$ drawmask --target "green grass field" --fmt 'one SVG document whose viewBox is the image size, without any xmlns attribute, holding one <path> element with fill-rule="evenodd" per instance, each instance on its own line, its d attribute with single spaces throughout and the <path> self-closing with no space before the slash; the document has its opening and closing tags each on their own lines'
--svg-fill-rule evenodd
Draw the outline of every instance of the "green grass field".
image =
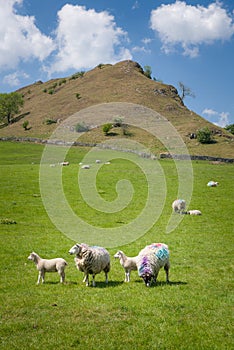
<svg viewBox="0 0 234 350">
<path fill-rule="evenodd" d="M 169 234 L 164 233 L 171 213 L 171 204 L 177 195 L 176 173 L 173 161 L 167 160 L 160 161 L 167 182 L 167 196 L 161 216 L 152 228 L 144 235 L 128 245 L 109 249 L 111 257 L 111 268 L 108 287 L 104 282 L 104 273 L 96 276 L 97 287 L 87 287 L 82 283 L 83 275 L 75 269 L 73 257 L 67 252 L 75 242 L 60 232 L 50 220 L 44 207 L 40 193 L 39 169 L 43 145 L 0 142 L 1 191 L 0 212 L 0 253 L 0 349 L 41 349 L 45 350 L 84 349 L 148 349 L 167 350 L 171 349 L 212 350 L 233 349 L 233 218 L 234 164 L 213 164 L 206 162 L 193 162 L 194 184 L 192 199 L 189 208 L 200 209 L 204 215 L 196 217 L 185 215 L 177 228 Z M 127 223 L 141 211 L 147 191 L 147 186 L 143 173 L 131 162 L 115 159 L 112 165 L 101 170 L 97 178 L 98 193 L 107 201 L 112 201 L 116 195 L 113 184 L 120 177 L 126 177 L 132 182 L 134 189 L 133 203 L 116 215 L 99 213 L 82 202 L 77 182 L 77 165 L 85 154 L 85 149 L 72 148 L 66 158 L 72 163 L 63 169 L 63 184 L 67 199 L 75 213 L 81 212 L 83 218 L 93 225 L 111 227 Z M 163 242 L 169 245 L 171 256 L 170 284 L 166 284 L 164 270 L 160 271 L 156 285 L 147 288 L 139 278 L 136 271 L 132 272 L 130 283 L 124 283 L 124 272 L 118 261 L 114 260 L 113 256 L 119 247 L 129 256 L 136 255 L 141 248 L 153 242 Z M 69 264 L 66 270 L 66 283 L 62 286 L 56 273 L 46 274 L 46 284 L 37 286 L 37 272 L 33 263 L 27 260 L 28 255 L 33 250 L 45 258 L 64 257 Z M 219 182 L 220 186 L 216 188 L 207 188 L 206 183 L 212 179 Z"/>
</svg>

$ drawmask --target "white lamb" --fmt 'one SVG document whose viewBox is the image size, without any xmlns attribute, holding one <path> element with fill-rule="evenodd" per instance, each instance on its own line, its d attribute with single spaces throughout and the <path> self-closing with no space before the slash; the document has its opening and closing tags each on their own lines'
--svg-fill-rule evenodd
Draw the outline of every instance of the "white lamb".
<svg viewBox="0 0 234 350">
<path fill-rule="evenodd" d="M 208 187 L 216 187 L 220 184 L 217 182 L 213 181 L 209 181 L 207 184 Z"/>
<path fill-rule="evenodd" d="M 87 165 L 82 165 L 81 168 L 84 169 L 90 169 L 90 165 L 86 164 Z"/>
<path fill-rule="evenodd" d="M 60 276 L 60 281 L 62 284 L 65 280 L 65 268 L 68 264 L 67 263 L 63 258 L 45 259 L 41 258 L 39 255 L 34 252 L 31 252 L 27 259 L 33 261 L 36 265 L 37 269 L 39 272 L 37 283 L 38 284 L 40 283 L 40 279 L 41 279 L 43 284 L 45 280 L 45 272 L 57 272 Z"/>
<path fill-rule="evenodd" d="M 186 214 L 191 215 L 202 215 L 201 211 L 199 210 L 190 210 L 186 212 Z"/>
<path fill-rule="evenodd" d="M 163 243 L 153 243 L 147 246 L 141 250 L 137 258 L 137 267 L 139 276 L 143 279 L 146 286 L 150 286 L 152 281 L 156 282 L 157 277 L 160 270 L 163 266 L 166 273 L 166 282 L 169 282 L 169 269 L 170 267 L 168 246 Z"/>
<path fill-rule="evenodd" d="M 173 211 L 177 213 L 183 214 L 185 210 L 186 206 L 186 204 L 185 200 L 181 199 L 176 199 L 172 204 Z"/>
<path fill-rule="evenodd" d="M 125 271 L 125 282 L 130 282 L 130 274 L 132 270 L 137 270 L 136 259 L 138 257 L 129 257 L 124 254 L 123 251 L 119 250 L 114 256 L 115 258 L 119 258 L 120 263 L 124 269 Z"/>
<path fill-rule="evenodd" d="M 110 270 L 110 256 L 108 252 L 105 248 L 96 246 L 90 246 L 84 243 L 80 244 L 76 243 L 69 251 L 70 254 L 74 254 L 76 255 L 75 259 L 75 263 L 78 270 L 84 272 L 85 276 L 84 281 L 88 287 L 89 285 L 89 274 L 91 274 L 93 279 L 91 284 L 94 286 L 96 285 L 95 280 L 95 275 L 100 273 L 104 270 L 106 279 L 105 278 L 106 285 L 108 282 L 108 273 Z"/>
</svg>

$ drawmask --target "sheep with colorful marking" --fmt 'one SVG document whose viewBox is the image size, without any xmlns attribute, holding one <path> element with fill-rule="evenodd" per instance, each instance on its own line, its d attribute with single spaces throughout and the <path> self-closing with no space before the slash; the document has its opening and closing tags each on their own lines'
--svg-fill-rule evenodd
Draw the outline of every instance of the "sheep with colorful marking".
<svg viewBox="0 0 234 350">
<path fill-rule="evenodd" d="M 85 282 L 87 287 L 89 284 L 89 275 L 92 275 L 93 280 L 92 281 L 92 285 L 94 286 L 96 285 L 95 280 L 95 276 L 103 271 L 104 271 L 105 275 L 105 279 L 106 285 L 108 282 L 108 274 L 110 270 L 110 256 L 108 252 L 105 248 L 96 246 L 90 246 L 84 243 L 80 244 L 76 243 L 69 251 L 70 254 L 75 254 L 75 263 L 78 270 L 84 272 L 85 276 L 83 282 Z"/>
<path fill-rule="evenodd" d="M 166 274 L 166 282 L 169 282 L 169 270 L 170 266 L 169 257 L 169 250 L 167 245 L 163 243 L 153 243 L 147 246 L 143 249 L 142 249 L 137 257 L 137 264 L 138 274 L 143 280 L 146 286 L 149 287 L 152 282 L 156 282 L 157 277 L 160 270 L 163 266 Z"/>
</svg>

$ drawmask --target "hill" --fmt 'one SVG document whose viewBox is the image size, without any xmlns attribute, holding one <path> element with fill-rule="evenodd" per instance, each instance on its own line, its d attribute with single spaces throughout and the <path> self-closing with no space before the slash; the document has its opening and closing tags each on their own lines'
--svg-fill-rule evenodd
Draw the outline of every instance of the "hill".
<svg viewBox="0 0 234 350">
<path fill-rule="evenodd" d="M 16 116 L 14 123 L 8 126 L 1 125 L 0 133 L 0 137 L 6 137 L 11 136 L 24 137 L 49 138 L 50 135 L 57 126 L 56 122 L 49 125 L 45 121 L 63 121 L 74 113 L 91 106 L 102 103 L 117 102 L 130 102 L 150 108 L 162 115 L 170 121 L 180 134 L 192 155 L 204 155 L 234 158 L 233 143 L 233 139 L 232 135 L 223 129 L 212 124 L 187 108 L 179 96 L 175 87 L 152 80 L 146 77 L 142 68 L 138 63 L 131 61 L 123 61 L 114 65 L 108 64 L 101 64 L 89 71 L 85 72 L 79 72 L 69 77 L 54 79 L 44 83 L 40 81 L 28 86 L 22 88 L 17 91 L 24 96 L 25 103 L 20 115 Z M 196 139 L 190 139 L 190 134 L 197 133 L 197 130 L 206 126 L 213 132 L 214 141 L 212 144 L 204 145 L 199 144 Z M 152 140 L 139 130 L 130 133 L 136 138 L 142 140 L 153 149 L 155 153 L 164 149 L 156 143 L 152 148 Z M 102 130 L 98 129 L 86 134 L 84 138 L 87 140 L 98 141 L 104 137 Z M 29 130 L 25 131 L 22 126 L 24 120 L 29 120 Z"/>
</svg>

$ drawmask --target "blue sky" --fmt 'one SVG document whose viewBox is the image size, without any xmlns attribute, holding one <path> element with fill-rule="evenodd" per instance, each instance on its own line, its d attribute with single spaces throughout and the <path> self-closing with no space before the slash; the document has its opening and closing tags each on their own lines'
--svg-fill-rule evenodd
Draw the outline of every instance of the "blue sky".
<svg viewBox="0 0 234 350">
<path fill-rule="evenodd" d="M 196 97 L 185 97 L 185 103 L 187 107 L 210 121 L 223 127 L 234 122 L 234 0 L 217 1 L 213 0 L 187 0 L 183 1 L 157 0 L 86 0 L 0 0 L 0 92 L 10 92 L 39 80 L 46 81 L 52 78 L 64 77 L 78 71 L 91 69 L 101 63 L 114 63 L 127 59 L 135 60 L 143 66 L 151 66 L 152 76 L 177 88 L 179 82 L 190 88 Z"/>
</svg>

